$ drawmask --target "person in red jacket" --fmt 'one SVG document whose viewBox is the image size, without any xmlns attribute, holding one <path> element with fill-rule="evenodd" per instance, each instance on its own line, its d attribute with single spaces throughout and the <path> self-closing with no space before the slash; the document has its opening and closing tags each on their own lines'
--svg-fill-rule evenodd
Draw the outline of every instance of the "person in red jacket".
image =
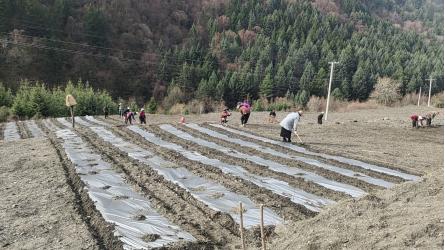
<svg viewBox="0 0 445 250">
<path fill-rule="evenodd" d="M 141 108 L 139 115 L 140 124 L 146 124 L 146 117 L 145 113 L 144 108 Z"/>
<path fill-rule="evenodd" d="M 221 114 L 221 118 L 220 116 L 221 120 L 220 121 L 221 125 L 227 125 L 228 119 L 227 119 L 230 115 L 231 117 L 231 114 L 227 108 L 225 108 Z"/>
<path fill-rule="evenodd" d="M 241 115 L 241 126 L 243 126 L 244 127 L 247 123 L 250 116 L 251 110 L 250 104 L 246 101 L 240 105 L 239 108 Z"/>
<path fill-rule="evenodd" d="M 410 118 L 412 121 L 412 126 L 414 129 L 414 127 L 418 128 L 418 126 L 419 116 L 416 114 L 414 114 L 410 116 Z"/>
</svg>

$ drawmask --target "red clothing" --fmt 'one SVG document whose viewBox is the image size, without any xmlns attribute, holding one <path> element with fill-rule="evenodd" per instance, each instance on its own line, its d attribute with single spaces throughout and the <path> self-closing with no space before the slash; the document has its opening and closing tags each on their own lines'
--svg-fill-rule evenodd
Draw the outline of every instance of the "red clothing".
<svg viewBox="0 0 445 250">
<path fill-rule="evenodd" d="M 139 117 L 145 118 L 145 111 L 141 111 L 139 114 Z"/>
<path fill-rule="evenodd" d="M 240 110 L 242 114 L 246 114 L 250 113 L 250 106 L 242 105 L 240 108 Z"/>
<path fill-rule="evenodd" d="M 223 111 L 221 115 L 221 118 L 226 118 L 231 115 L 231 113 L 227 111 Z"/>
<path fill-rule="evenodd" d="M 419 117 L 418 115 L 414 114 L 410 116 L 410 119 L 413 121 L 417 121 Z"/>
</svg>

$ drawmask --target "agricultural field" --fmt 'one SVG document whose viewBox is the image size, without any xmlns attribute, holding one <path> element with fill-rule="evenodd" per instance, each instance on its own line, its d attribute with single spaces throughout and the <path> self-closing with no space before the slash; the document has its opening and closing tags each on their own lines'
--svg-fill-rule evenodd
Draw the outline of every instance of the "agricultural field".
<svg viewBox="0 0 445 250">
<path fill-rule="evenodd" d="M 148 115 L 148 125 L 127 125 L 117 116 L 76 117 L 76 127 L 72 128 L 70 119 L 61 118 L 0 123 L 0 143 L 1 209 L 0 242 L 3 249 L 138 249 L 157 248 L 180 249 L 242 249 L 240 223 L 244 228 L 243 233 L 248 249 L 261 248 L 260 217 L 260 205 L 264 206 L 264 233 L 268 249 L 329 249 L 410 248 L 443 249 L 443 131 L 443 109 L 430 127 L 411 128 L 410 114 L 430 111 L 424 107 L 409 106 L 403 107 L 357 110 L 344 113 L 329 113 L 329 120 L 320 125 L 316 121 L 317 113 L 305 113 L 298 130 L 303 143 L 284 143 L 280 141 L 278 123 L 268 123 L 268 112 L 253 112 L 247 127 L 239 127 L 239 114 L 233 113 L 227 127 L 218 124 L 220 114 L 187 115 L 184 124 L 179 123 L 180 116 Z M 278 111 L 277 120 L 283 119 L 286 113 Z M 243 209 L 238 209 L 241 201 Z"/>
</svg>

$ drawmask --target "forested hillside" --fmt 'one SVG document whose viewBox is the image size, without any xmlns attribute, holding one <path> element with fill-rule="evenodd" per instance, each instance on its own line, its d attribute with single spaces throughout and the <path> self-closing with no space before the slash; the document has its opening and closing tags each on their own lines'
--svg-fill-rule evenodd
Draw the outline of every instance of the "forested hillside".
<svg viewBox="0 0 445 250">
<path fill-rule="evenodd" d="M 379 76 L 386 76 L 399 81 L 401 93 L 415 92 L 421 86 L 427 86 L 426 78 L 437 78 L 432 93 L 443 90 L 443 2 L 436 0 L 423 1 L 411 0 L 404 1 L 386 0 L 373 1 L 345 0 L 332 1 L 326 0 L 305 1 L 281 0 L 256 1 L 252 0 L 196 0 L 192 1 L 130 0 L 96 1 L 62 0 L 43 1 L 29 0 L 0 0 L 0 36 L 3 45 L 0 50 L 0 81 L 13 90 L 17 89 L 20 79 L 39 80 L 52 86 L 63 85 L 68 81 L 81 79 L 96 88 L 106 88 L 115 97 L 129 98 L 134 95 L 138 102 L 145 102 L 153 96 L 157 102 L 169 106 L 177 102 L 186 102 L 196 98 L 204 100 L 224 100 L 229 106 L 247 96 L 252 98 L 265 97 L 326 95 L 330 61 L 336 61 L 333 84 L 333 93 L 336 97 L 351 100 L 364 100 L 368 98 Z"/>
</svg>

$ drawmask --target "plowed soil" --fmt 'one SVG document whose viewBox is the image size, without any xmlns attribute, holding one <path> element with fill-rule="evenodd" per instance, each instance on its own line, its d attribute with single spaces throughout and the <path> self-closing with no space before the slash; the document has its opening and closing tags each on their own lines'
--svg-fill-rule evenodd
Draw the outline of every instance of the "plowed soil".
<svg viewBox="0 0 445 250">
<path fill-rule="evenodd" d="M 316 113 L 305 113 L 297 130 L 306 148 L 314 151 L 352 158 L 421 176 L 421 180 L 416 182 L 406 182 L 399 178 L 328 160 L 312 157 L 345 168 L 396 183 L 392 189 L 385 189 L 348 177 L 302 163 L 284 159 L 213 138 L 179 124 L 180 116 L 148 115 L 147 124 L 141 127 L 166 141 L 178 144 L 186 149 L 226 163 L 240 166 L 251 173 L 286 181 L 290 185 L 338 202 L 325 208 L 317 214 L 293 203 L 288 199 L 240 178 L 222 173 L 219 169 L 190 160 L 178 153 L 158 146 L 144 139 L 127 129 L 116 115 L 107 119 L 97 118 L 111 125 L 108 129 L 118 136 L 154 153 L 175 164 L 183 166 L 195 174 L 206 178 L 273 210 L 286 220 L 287 224 L 268 228 L 267 237 L 268 249 L 337 249 L 408 248 L 443 249 L 443 111 L 433 122 L 433 127 L 413 129 L 409 118 L 412 113 L 423 114 L 429 109 L 412 107 L 361 110 L 345 113 L 329 113 L 329 120 L 322 125 L 316 123 Z M 49 139 L 24 139 L 31 136 L 24 123 L 17 124 L 22 140 L 6 143 L 0 140 L 1 172 L 1 186 L 0 193 L 6 202 L 1 202 L 0 207 L 5 213 L 1 213 L 0 240 L 3 248 L 14 249 L 94 249 L 113 245 L 119 248 L 112 234 L 112 226 L 105 223 L 79 185 L 70 184 L 76 177 L 72 166 L 58 150 L 60 146 L 51 131 Z M 199 241 L 190 245 L 173 245 L 174 248 L 241 248 L 238 226 L 228 214 L 216 212 L 176 185 L 167 181 L 157 173 L 101 139 L 91 130 L 80 125 L 74 130 L 117 170 L 124 175 L 129 184 L 149 199 L 158 212 L 193 235 Z M 370 194 L 364 197 L 354 199 L 344 193 L 336 192 L 297 177 L 275 172 L 245 159 L 228 156 L 223 153 L 192 142 L 182 140 L 160 129 L 158 124 L 169 123 L 195 136 L 247 154 L 255 155 L 293 167 L 316 173 L 329 179 L 359 187 Z M 280 125 L 267 123 L 268 112 L 253 112 L 247 127 L 239 127 L 239 114 L 234 112 L 230 119 L 229 126 L 251 133 L 279 140 Z M 283 153 L 299 155 L 287 149 L 237 135 L 208 125 L 219 121 L 217 113 L 185 116 L 186 122 L 194 122 L 221 133 L 272 148 Z M 249 248 L 260 248 L 259 232 L 256 228 L 247 232 Z M 283 119 L 287 113 L 278 111 L 277 121 Z M 60 123 L 53 120 L 56 125 L 63 127 Z M 0 124 L 1 131 L 5 124 Z"/>
<path fill-rule="evenodd" d="M 98 249 L 97 243 L 84 222 L 76 207 L 77 200 L 66 180 L 62 165 L 54 148 L 47 139 L 29 139 L 9 143 L 0 142 L 0 176 L 1 182 L 0 195 L 1 199 L 0 206 L 0 222 L 0 248 L 5 249 Z"/>
</svg>

